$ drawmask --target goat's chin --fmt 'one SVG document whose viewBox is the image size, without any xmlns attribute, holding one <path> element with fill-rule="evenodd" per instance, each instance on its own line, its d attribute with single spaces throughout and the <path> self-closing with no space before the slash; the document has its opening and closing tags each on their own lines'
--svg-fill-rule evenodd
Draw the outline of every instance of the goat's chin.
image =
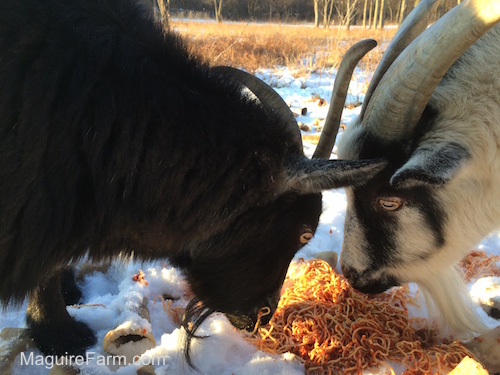
<svg viewBox="0 0 500 375">
<path fill-rule="evenodd" d="M 430 321 L 436 321 L 442 329 L 442 334 L 453 334 L 454 337 L 465 339 L 473 337 L 476 334 L 488 331 L 488 327 L 482 322 L 471 299 L 466 286 L 463 280 L 462 273 L 458 268 L 452 266 L 446 269 L 415 281 L 423 293 L 428 307 Z"/>
</svg>

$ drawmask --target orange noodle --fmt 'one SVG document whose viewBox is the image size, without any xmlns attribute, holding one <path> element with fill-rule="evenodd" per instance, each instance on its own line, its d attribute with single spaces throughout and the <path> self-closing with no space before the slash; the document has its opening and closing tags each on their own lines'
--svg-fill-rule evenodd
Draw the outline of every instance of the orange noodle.
<svg viewBox="0 0 500 375">
<path fill-rule="evenodd" d="M 261 319 L 262 317 L 270 314 L 271 310 L 268 306 L 262 308 L 258 311 L 257 320 L 253 330 L 251 334 L 255 334 L 260 324 Z"/>
</svg>

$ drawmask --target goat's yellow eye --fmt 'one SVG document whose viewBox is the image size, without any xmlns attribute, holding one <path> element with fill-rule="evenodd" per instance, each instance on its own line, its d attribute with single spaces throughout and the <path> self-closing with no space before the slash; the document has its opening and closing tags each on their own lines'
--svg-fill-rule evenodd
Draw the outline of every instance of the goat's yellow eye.
<svg viewBox="0 0 500 375">
<path fill-rule="evenodd" d="M 312 239 L 313 235 L 312 229 L 308 228 L 304 230 L 304 231 L 300 236 L 300 243 L 302 244 L 306 244 Z"/>
<path fill-rule="evenodd" d="M 402 201 L 400 198 L 396 197 L 384 197 L 378 199 L 379 206 L 383 209 L 387 211 L 394 211 L 401 207 L 402 205 Z"/>
</svg>

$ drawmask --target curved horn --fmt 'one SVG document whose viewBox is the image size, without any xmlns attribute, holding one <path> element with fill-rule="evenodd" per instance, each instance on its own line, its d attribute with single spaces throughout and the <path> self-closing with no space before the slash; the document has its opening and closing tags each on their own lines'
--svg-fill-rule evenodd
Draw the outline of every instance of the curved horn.
<svg viewBox="0 0 500 375">
<path fill-rule="evenodd" d="M 302 140 L 299 128 L 293 114 L 288 106 L 281 97 L 274 89 L 258 78 L 248 73 L 238 69 L 226 66 L 217 66 L 212 68 L 211 67 L 211 72 L 229 79 L 235 80 L 248 89 L 258 98 L 262 106 L 270 113 L 274 113 L 278 114 L 280 118 L 284 119 L 289 126 L 290 132 L 302 151 Z"/>
<path fill-rule="evenodd" d="M 384 54 L 373 76 L 365 96 L 360 114 L 358 119 L 363 119 L 366 108 L 375 89 L 386 72 L 395 60 L 407 46 L 425 30 L 430 22 L 430 14 L 434 13 L 437 7 L 443 0 L 422 0 L 405 19 L 400 26 L 398 30 Z"/>
<path fill-rule="evenodd" d="M 494 25 L 500 18 L 500 3 L 496 0 L 468 0 L 455 7 L 434 24 L 426 30 L 403 51 L 382 78 L 367 106 L 363 122 L 364 126 L 369 126 L 373 133 L 383 135 L 384 139 L 399 140 L 409 138 L 422 114 L 434 90 L 451 65 L 476 41 Z"/>
<path fill-rule="evenodd" d="M 308 159 L 304 154 L 289 154 L 286 163 L 286 183 L 282 191 L 293 191 L 302 194 L 318 193 L 324 190 L 351 185 L 361 185 L 365 183 L 373 176 L 385 167 L 387 162 L 382 159 L 360 160 L 340 160 Z M 287 119 L 290 131 L 303 149 L 300 131 L 290 109 L 279 95 L 269 86 L 259 79 L 243 71 L 228 67 L 219 66 L 211 69 L 212 72 L 225 78 L 233 79 L 253 92 L 267 111 L 278 113 L 282 118 Z M 351 72 L 340 81 L 347 81 L 343 85 L 347 86 L 355 66 L 365 53 L 377 44 L 373 41 L 363 43 L 365 52 L 361 55 L 358 50 L 356 61 L 346 65 L 352 65 Z M 367 45 L 372 47 L 367 49 Z M 343 103 L 339 108 L 343 108 Z M 349 58 L 347 60 L 355 60 Z"/>
<path fill-rule="evenodd" d="M 312 158 L 322 158 L 329 159 L 331 154 L 340 125 L 341 117 L 346 98 L 349 85 L 354 69 L 359 61 L 371 50 L 377 45 L 376 41 L 370 39 L 366 39 L 359 42 L 349 48 L 342 60 L 335 80 L 329 108 L 321 136 Z"/>
</svg>

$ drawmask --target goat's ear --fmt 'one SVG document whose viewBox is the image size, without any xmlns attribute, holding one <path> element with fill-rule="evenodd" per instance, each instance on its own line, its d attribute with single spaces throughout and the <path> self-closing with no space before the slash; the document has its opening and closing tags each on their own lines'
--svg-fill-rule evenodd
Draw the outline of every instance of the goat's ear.
<svg viewBox="0 0 500 375">
<path fill-rule="evenodd" d="M 287 190 L 292 190 L 303 194 L 312 193 L 317 193 L 325 190 L 349 186 L 359 186 L 365 183 L 386 166 L 387 162 L 383 159 L 349 160 L 309 159 L 304 157 L 295 159 L 287 165 Z"/>
<path fill-rule="evenodd" d="M 392 186 L 398 188 L 407 188 L 419 185 L 426 185 L 436 187 L 441 185 L 449 181 L 466 161 L 470 158 L 470 153 L 464 146 L 453 142 L 448 143 L 441 143 L 425 144 L 418 147 L 408 161 L 399 169 L 394 174 L 390 180 Z"/>
</svg>

